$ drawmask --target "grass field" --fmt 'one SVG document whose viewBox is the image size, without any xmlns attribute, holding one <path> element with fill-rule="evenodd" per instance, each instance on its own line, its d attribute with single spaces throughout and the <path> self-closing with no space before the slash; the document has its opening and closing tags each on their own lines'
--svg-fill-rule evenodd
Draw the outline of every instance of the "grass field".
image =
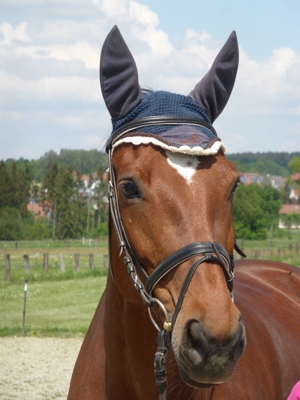
<svg viewBox="0 0 300 400">
<path fill-rule="evenodd" d="M 25 334 L 31 336 L 48 336 L 71 337 L 85 334 L 106 284 L 106 277 L 87 277 L 87 278 L 59 281 L 49 281 L 28 283 L 28 287 L 26 299 L 25 330 Z M 22 335 L 22 329 L 24 302 L 24 284 L 18 283 L 2 285 L 0 291 L 0 336 L 17 335 Z"/>
<path fill-rule="evenodd" d="M 241 239 L 237 240 L 238 245 L 243 248 L 248 258 L 264 259 L 287 263 L 296 266 L 300 267 L 300 230 L 295 230 L 289 234 L 281 238 L 274 238 L 271 240 L 245 240 L 245 241 Z"/>
<path fill-rule="evenodd" d="M 79 335 L 84 336 L 89 325 L 106 283 L 107 270 L 103 264 L 104 256 L 108 254 L 107 241 L 80 241 L 67 242 L 51 241 L 23 241 L 17 243 L 17 249 L 15 242 L 0 242 L 0 336 L 17 335 L 22 335 L 22 326 L 24 302 L 24 280 L 28 279 L 28 289 L 26 298 L 25 335 L 38 336 L 73 337 Z M 11 274 L 10 282 L 6 281 L 4 257 L 6 253 L 10 254 Z M 49 253 L 48 272 L 43 271 L 43 253 Z M 29 273 L 25 272 L 23 255 L 28 253 L 30 264 Z M 75 270 L 74 253 L 80 254 L 80 271 Z M 89 256 L 92 252 L 95 266 L 91 269 L 89 263 Z M 60 254 L 64 255 L 64 272 L 60 268 Z"/>
</svg>

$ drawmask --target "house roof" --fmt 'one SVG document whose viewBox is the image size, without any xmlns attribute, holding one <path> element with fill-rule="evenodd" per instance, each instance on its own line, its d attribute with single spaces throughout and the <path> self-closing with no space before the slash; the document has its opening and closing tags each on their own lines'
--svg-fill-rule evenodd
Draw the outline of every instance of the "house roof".
<svg viewBox="0 0 300 400">
<path fill-rule="evenodd" d="M 241 175 L 241 179 L 242 183 L 246 185 L 254 183 L 259 183 L 259 179 L 260 177 L 258 173 L 242 173 Z"/>
<path fill-rule="evenodd" d="M 295 213 L 300 214 L 300 205 L 298 204 L 283 204 L 280 210 L 279 209 L 279 214 L 284 215 L 290 213 Z"/>
<path fill-rule="evenodd" d="M 33 213 L 34 213 L 35 216 L 45 216 L 45 212 L 44 210 L 39 204 L 35 203 L 30 203 L 28 204 L 27 205 L 27 210 Z"/>
<path fill-rule="evenodd" d="M 296 173 L 296 174 L 291 175 L 291 179 L 296 181 L 300 181 L 300 173 Z"/>
</svg>

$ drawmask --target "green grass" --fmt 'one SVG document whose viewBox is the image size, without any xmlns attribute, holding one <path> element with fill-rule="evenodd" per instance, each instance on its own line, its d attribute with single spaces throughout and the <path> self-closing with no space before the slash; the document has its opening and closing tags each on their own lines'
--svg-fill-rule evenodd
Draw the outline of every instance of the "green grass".
<svg viewBox="0 0 300 400">
<path fill-rule="evenodd" d="M 243 248 L 248 258 L 271 260 L 285 263 L 300 267 L 300 230 L 294 230 L 289 233 L 289 235 L 285 234 L 282 238 L 274 238 L 271 240 L 268 239 L 264 240 L 246 240 L 238 239 L 237 242 L 240 247 Z"/>
<path fill-rule="evenodd" d="M 31 336 L 71 337 L 78 336 L 84 336 L 90 323 L 95 310 L 106 284 L 106 277 L 88 277 L 83 279 L 67 280 L 61 281 L 29 282 L 26 300 L 25 329 L 25 336 Z M 22 326 L 24 303 L 24 284 L 6 284 L 2 283 L 0 287 L 0 336 L 22 335 Z"/>
</svg>

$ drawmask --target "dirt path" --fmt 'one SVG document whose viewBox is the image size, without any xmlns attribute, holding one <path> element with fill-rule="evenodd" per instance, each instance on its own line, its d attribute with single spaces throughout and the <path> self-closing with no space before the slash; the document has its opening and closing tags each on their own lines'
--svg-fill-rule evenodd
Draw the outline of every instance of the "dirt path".
<svg viewBox="0 0 300 400">
<path fill-rule="evenodd" d="M 65 400 L 67 395 L 71 376 L 75 361 L 83 339 L 79 338 L 73 339 L 43 338 L 0 338 L 0 400 Z"/>
</svg>

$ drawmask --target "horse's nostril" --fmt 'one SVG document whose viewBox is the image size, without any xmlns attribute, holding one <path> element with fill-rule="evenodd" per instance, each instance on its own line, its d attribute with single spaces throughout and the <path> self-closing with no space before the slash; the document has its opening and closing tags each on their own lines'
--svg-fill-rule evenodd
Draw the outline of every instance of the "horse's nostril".
<svg viewBox="0 0 300 400">
<path fill-rule="evenodd" d="M 233 356 L 235 361 L 236 361 L 240 358 L 243 353 L 245 349 L 246 343 L 246 337 L 244 333 L 244 331 L 242 331 L 240 338 L 236 346 L 235 347 Z"/>
<path fill-rule="evenodd" d="M 202 326 L 199 322 L 195 321 L 191 321 L 187 327 L 187 346 L 189 354 L 189 357 L 193 358 L 195 363 L 200 363 L 203 359 L 207 350 L 207 345 L 208 347 L 207 341 L 204 334 L 203 333 Z"/>
<path fill-rule="evenodd" d="M 245 345 L 245 340 L 243 337 L 239 342 L 235 349 L 234 354 L 234 360 L 238 360 L 240 358 L 244 351 Z"/>
</svg>

